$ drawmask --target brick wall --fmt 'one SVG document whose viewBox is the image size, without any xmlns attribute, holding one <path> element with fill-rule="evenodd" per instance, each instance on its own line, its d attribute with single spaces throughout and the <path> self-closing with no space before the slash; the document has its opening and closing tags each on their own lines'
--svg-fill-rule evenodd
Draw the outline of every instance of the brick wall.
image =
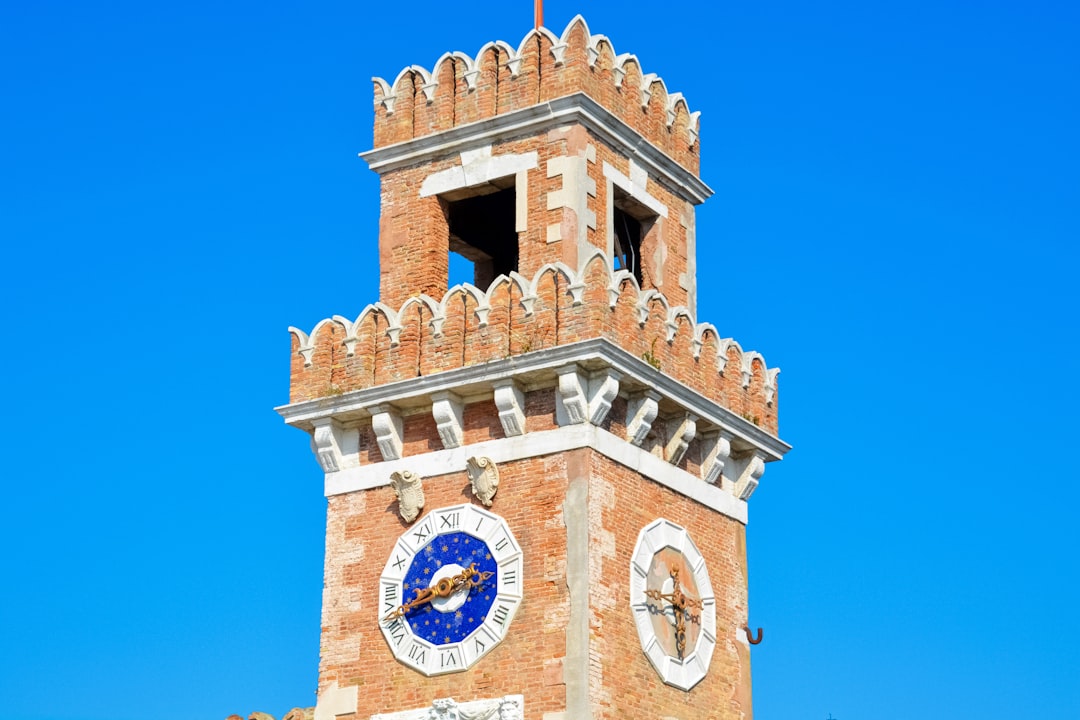
<svg viewBox="0 0 1080 720">
<path fill-rule="evenodd" d="M 745 534 L 740 522 L 721 516 L 590 449 L 499 464 L 501 483 L 491 510 L 505 518 L 523 550 L 525 576 L 524 599 L 504 641 L 469 671 L 425 679 L 394 659 L 379 629 L 378 578 L 397 538 L 408 527 L 399 517 L 394 493 L 388 486 L 329 498 L 319 691 L 333 684 L 358 687 L 358 719 L 380 712 L 428 706 L 435 698 L 452 697 L 462 700 L 524 693 L 528 720 L 567 710 L 566 667 L 575 668 L 567 652 L 571 602 L 567 571 L 567 501 L 569 483 L 583 478 L 587 486 L 584 513 L 588 536 L 587 678 L 585 682 L 593 718 L 727 718 L 743 720 L 750 717 L 749 651 L 737 638 L 747 617 Z M 642 652 L 629 604 L 629 564 L 639 530 L 661 516 L 685 527 L 704 556 L 717 601 L 717 644 L 708 675 L 688 693 L 663 684 Z M 425 478 L 426 510 L 474 501 L 464 472 Z M 552 391 L 537 391 L 528 395 L 528 428 L 533 432 L 554 428 Z M 435 428 L 425 420 L 405 425 L 405 445 L 419 452 L 438 442 Z M 469 407 L 465 420 L 473 443 L 499 436 L 498 428 L 486 428 L 483 418 L 493 410 L 480 404 Z M 370 461 L 379 462 L 378 449 L 370 446 Z"/>
<path fill-rule="evenodd" d="M 566 534 L 561 519 L 566 486 L 565 454 L 500 465 L 501 484 L 492 509 L 506 520 L 524 552 L 524 599 L 503 642 L 468 671 L 426 678 L 395 660 L 379 628 L 379 577 L 394 544 L 408 526 L 400 520 L 393 491 L 388 487 L 330 497 L 328 507 L 319 691 L 333 683 L 358 686 L 358 719 L 372 714 L 428 706 L 436 698 L 453 697 L 462 701 L 524 693 L 529 717 L 539 720 L 546 712 L 561 712 L 566 708 L 562 661 L 565 656 L 565 617 L 567 610 L 565 571 Z M 465 472 L 425 479 L 426 510 L 473 501 Z"/>
</svg>

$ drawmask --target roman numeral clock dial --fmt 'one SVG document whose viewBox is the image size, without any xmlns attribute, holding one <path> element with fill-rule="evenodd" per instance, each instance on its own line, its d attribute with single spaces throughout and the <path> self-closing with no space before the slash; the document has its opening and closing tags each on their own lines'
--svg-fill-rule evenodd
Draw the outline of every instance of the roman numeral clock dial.
<svg viewBox="0 0 1080 720">
<path fill-rule="evenodd" d="M 704 558 L 684 528 L 665 519 L 657 519 L 639 533 L 630 568 L 630 602 L 643 651 L 664 683 L 688 691 L 707 675 L 716 642 L 716 602 Z"/>
<path fill-rule="evenodd" d="M 463 671 L 476 663 L 505 638 L 521 600 L 522 552 L 504 519 L 491 512 L 468 504 L 436 509 L 400 536 L 389 556 L 380 580 L 379 626 L 392 652 L 400 662 L 427 676 Z"/>
</svg>

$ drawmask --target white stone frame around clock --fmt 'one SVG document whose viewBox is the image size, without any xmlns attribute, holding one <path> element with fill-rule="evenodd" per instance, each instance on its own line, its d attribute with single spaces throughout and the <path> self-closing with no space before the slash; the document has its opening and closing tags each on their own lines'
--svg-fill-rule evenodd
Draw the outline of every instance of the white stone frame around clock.
<svg viewBox="0 0 1080 720">
<path fill-rule="evenodd" d="M 686 529 L 668 520 L 661 518 L 652 522 L 640 531 L 630 564 L 630 604 L 642 649 L 665 684 L 688 691 L 706 676 L 716 644 L 716 600 L 706 567 L 704 558 L 690 537 Z M 655 554 L 668 546 L 682 553 L 693 573 L 703 607 L 701 614 L 701 629 L 695 647 L 681 660 L 666 654 L 653 627 L 645 593 L 648 570 Z"/>
<path fill-rule="evenodd" d="M 522 551 L 505 520 L 499 516 L 470 504 L 435 509 L 400 536 L 391 552 L 380 579 L 378 623 L 395 659 L 428 677 L 462 671 L 471 667 L 505 638 L 514 616 L 522 600 L 523 568 Z M 410 598 L 405 596 L 402 585 L 414 555 L 439 536 L 455 532 L 463 532 L 485 542 L 491 551 L 497 566 L 497 593 L 484 622 L 460 642 L 436 645 L 414 635 L 408 622 L 400 618 L 388 622 L 383 618 Z"/>
</svg>

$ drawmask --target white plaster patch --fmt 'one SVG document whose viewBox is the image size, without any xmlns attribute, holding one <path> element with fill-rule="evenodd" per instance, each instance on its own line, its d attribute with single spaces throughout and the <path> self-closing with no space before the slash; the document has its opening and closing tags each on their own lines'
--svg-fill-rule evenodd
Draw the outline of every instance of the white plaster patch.
<svg viewBox="0 0 1080 720">
<path fill-rule="evenodd" d="M 668 214 L 667 206 L 657 198 L 649 194 L 646 187 L 648 176 L 646 171 L 631 160 L 630 165 L 631 178 L 625 175 L 605 161 L 603 165 L 603 175 L 612 181 L 614 185 L 620 188 L 636 201 L 640 203 L 660 217 L 667 218 Z"/>
<path fill-rule="evenodd" d="M 538 164 L 538 156 L 535 151 L 526 153 L 492 156 L 492 145 L 486 145 L 481 147 L 460 152 L 461 164 L 429 175 L 421 184 L 420 197 L 428 197 L 482 184 L 501 178 L 511 176 L 520 179 L 519 173 L 536 168 Z"/>
<path fill-rule="evenodd" d="M 335 680 L 319 694 L 314 714 L 314 720 L 334 720 L 338 716 L 356 713 L 358 704 L 358 687 L 354 685 L 340 688 Z"/>
<path fill-rule="evenodd" d="M 595 148 L 591 145 L 586 148 L 585 156 L 563 156 L 550 159 L 547 164 L 547 178 L 562 177 L 562 188 L 547 193 L 547 210 L 568 209 L 572 211 L 575 224 L 575 235 L 579 248 L 579 255 L 587 239 L 587 228 L 596 229 L 596 213 L 588 208 L 588 197 L 595 197 L 597 192 L 595 180 L 588 176 L 587 166 L 591 156 L 595 162 Z M 562 225 L 549 225 L 547 239 L 549 243 L 567 238 L 562 235 Z"/>
</svg>

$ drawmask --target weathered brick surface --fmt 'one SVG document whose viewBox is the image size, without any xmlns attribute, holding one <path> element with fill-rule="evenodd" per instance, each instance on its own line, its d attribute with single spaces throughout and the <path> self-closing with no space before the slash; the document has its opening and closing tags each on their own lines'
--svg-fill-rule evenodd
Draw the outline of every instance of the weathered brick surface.
<svg viewBox="0 0 1080 720">
<path fill-rule="evenodd" d="M 565 710 L 565 689 L 561 672 L 552 673 L 549 666 L 565 657 L 565 616 L 568 610 L 565 564 L 566 535 L 561 514 L 566 485 L 565 456 L 559 455 L 500 465 L 501 485 L 492 509 L 506 520 L 524 551 L 524 598 L 505 640 L 469 671 L 427 679 L 395 660 L 378 627 L 378 580 L 394 543 L 407 526 L 400 519 L 392 490 L 388 487 L 330 497 L 328 507 L 319 690 L 333 683 L 359 686 L 358 719 L 375 713 L 427 706 L 436 698 L 451 697 L 469 699 L 523 693 L 527 699 L 528 717 L 538 720 L 546 713 Z M 455 473 L 425 480 L 426 509 L 473 501 L 465 473 Z M 409 434 L 426 432 L 417 426 L 408 428 Z"/>
<path fill-rule="evenodd" d="M 566 633 L 571 605 L 566 577 L 567 541 L 564 512 L 569 477 L 584 470 L 588 482 L 587 513 L 589 544 L 589 692 L 594 718 L 729 718 L 743 720 L 750 716 L 749 658 L 746 646 L 735 639 L 747 617 L 745 527 L 589 449 L 500 464 L 501 484 L 492 509 L 506 519 L 521 546 L 525 560 L 524 600 L 503 643 L 468 672 L 426 679 L 395 660 L 378 628 L 378 578 L 398 536 L 408 527 L 399 517 L 393 492 L 387 487 L 330 497 L 328 508 L 320 689 L 333 683 L 359 686 L 359 718 L 393 709 L 427 706 L 438 697 L 474 698 L 524 692 L 529 719 L 564 710 L 566 699 L 562 668 L 567 658 Z M 685 526 L 705 557 L 717 601 L 717 644 L 708 676 L 689 693 L 663 685 L 641 650 L 629 603 L 629 564 L 639 530 L 660 516 Z M 474 500 L 464 472 L 425 478 L 426 510 Z M 468 408 L 465 419 L 468 443 L 501 437 L 493 405 L 479 403 Z M 528 428 L 532 432 L 554 428 L 554 391 L 546 390 L 527 394 Z M 434 425 L 421 415 L 405 419 L 405 452 L 422 452 L 439 445 Z M 616 402 L 611 426 L 621 428 L 626 403 Z M 696 443 L 688 453 L 690 467 L 698 461 Z M 577 459 L 573 473 L 567 465 L 571 456 Z"/>
<path fill-rule="evenodd" d="M 729 718 L 735 720 L 751 718 L 749 652 L 736 638 L 747 618 L 747 582 L 744 525 L 711 512 L 692 501 L 596 453 L 591 453 L 589 495 L 590 541 L 590 601 L 591 655 L 594 659 L 590 675 L 595 719 L 676 717 L 685 720 Z M 704 557 L 717 602 L 717 645 L 706 677 L 688 693 L 663 684 L 642 651 L 630 608 L 629 567 L 639 531 L 660 516 L 685 527 Z"/>
</svg>

